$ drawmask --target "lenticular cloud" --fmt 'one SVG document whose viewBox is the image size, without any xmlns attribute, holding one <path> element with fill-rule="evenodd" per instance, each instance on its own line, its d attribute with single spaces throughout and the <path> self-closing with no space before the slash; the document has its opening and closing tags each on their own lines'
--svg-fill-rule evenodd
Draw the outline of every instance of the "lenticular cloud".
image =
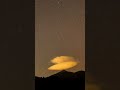
<svg viewBox="0 0 120 90">
<path fill-rule="evenodd" d="M 56 65 L 53 65 L 48 68 L 48 70 L 65 70 L 73 67 L 77 65 L 77 61 L 76 63 L 75 58 L 67 56 L 59 56 L 61 57 L 57 57 L 50 61 Z"/>
</svg>

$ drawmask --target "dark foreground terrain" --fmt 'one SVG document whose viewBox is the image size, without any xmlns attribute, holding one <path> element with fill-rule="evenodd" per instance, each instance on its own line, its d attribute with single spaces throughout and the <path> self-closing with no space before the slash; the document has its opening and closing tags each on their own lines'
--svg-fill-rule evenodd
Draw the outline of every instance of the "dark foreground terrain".
<svg viewBox="0 0 120 90">
<path fill-rule="evenodd" d="M 85 72 L 83 71 L 79 71 L 75 73 L 64 71 L 62 71 L 49 77 L 44 78 L 44 77 L 39 78 L 41 77 L 35 77 L 35 90 L 49 90 L 47 89 L 54 90 L 85 90 Z"/>
</svg>

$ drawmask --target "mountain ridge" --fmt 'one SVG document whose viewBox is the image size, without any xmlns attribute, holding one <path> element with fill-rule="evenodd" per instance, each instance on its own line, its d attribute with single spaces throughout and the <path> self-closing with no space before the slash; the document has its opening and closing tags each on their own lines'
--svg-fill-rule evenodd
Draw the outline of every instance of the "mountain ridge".
<svg viewBox="0 0 120 90">
<path fill-rule="evenodd" d="M 64 70 L 63 70 L 59 72 L 49 76 L 45 77 L 41 77 L 35 76 L 37 78 L 47 78 L 52 76 L 56 76 L 57 74 L 57 76 L 61 74 L 61 75 L 64 74 L 74 74 L 85 73 L 85 71 L 81 70 L 82 71 L 72 72 Z"/>
<path fill-rule="evenodd" d="M 71 78 L 72 79 L 80 77 L 85 75 L 85 71 L 83 71 L 71 72 L 63 70 L 64 71 L 61 71 L 46 78 L 50 78 L 55 77 L 63 79 L 67 79 Z"/>
<path fill-rule="evenodd" d="M 68 89 L 72 90 L 70 89 L 74 90 L 78 90 L 76 89 L 81 90 L 85 90 L 85 71 L 71 72 L 69 72 L 64 70 L 62 71 L 61 71 L 48 77 L 35 77 L 35 87 L 36 89 L 34 90 L 40 90 L 41 88 L 41 87 L 45 89 L 46 90 L 49 85 L 49 89 L 52 90 L 50 89 L 55 90 L 57 89 L 53 87 L 55 86 L 56 87 L 59 87 L 60 90 L 65 90 L 65 89 L 69 90 Z"/>
</svg>

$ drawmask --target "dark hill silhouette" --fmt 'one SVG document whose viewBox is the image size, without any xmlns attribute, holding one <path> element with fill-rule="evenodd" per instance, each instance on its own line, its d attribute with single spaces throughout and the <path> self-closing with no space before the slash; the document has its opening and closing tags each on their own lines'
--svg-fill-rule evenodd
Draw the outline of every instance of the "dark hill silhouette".
<svg viewBox="0 0 120 90">
<path fill-rule="evenodd" d="M 74 76 L 74 73 L 72 72 L 68 72 L 64 70 L 62 71 L 50 76 L 51 77 L 47 77 L 47 78 L 58 77 L 60 79 L 65 79 L 70 78 Z"/>
<path fill-rule="evenodd" d="M 60 89 L 58 90 L 63 90 L 67 89 L 68 90 L 68 89 L 72 90 L 70 89 L 74 90 L 78 90 L 76 89 L 81 90 L 85 90 L 85 71 L 80 71 L 73 73 L 74 72 L 69 72 L 64 70 L 55 74 L 45 78 L 46 77 L 35 77 L 35 90 L 42 90 L 40 89 L 48 90 L 48 89 L 52 90 L 56 90 Z"/>
</svg>

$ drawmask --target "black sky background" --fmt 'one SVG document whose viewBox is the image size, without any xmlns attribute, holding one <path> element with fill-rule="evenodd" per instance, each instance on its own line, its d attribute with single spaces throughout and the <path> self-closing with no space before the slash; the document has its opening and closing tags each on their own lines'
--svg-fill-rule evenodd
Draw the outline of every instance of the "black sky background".
<svg viewBox="0 0 120 90">
<path fill-rule="evenodd" d="M 105 0 L 93 0 L 92 3 L 89 1 L 86 2 L 86 20 L 86 30 L 85 28 L 86 33 L 85 34 L 86 38 L 85 43 L 86 41 L 86 55 L 85 53 L 86 59 L 85 58 L 86 68 L 86 72 L 91 73 L 92 73 L 94 77 L 96 77 L 103 87 L 103 90 L 116 90 L 120 89 L 119 85 L 120 77 L 120 73 L 119 69 L 120 63 L 120 57 L 119 53 L 120 49 L 120 39 L 119 41 L 120 35 L 119 36 L 120 30 L 120 18 L 119 5 L 120 3 L 116 1 L 114 2 L 111 0 L 109 1 Z"/>
</svg>

